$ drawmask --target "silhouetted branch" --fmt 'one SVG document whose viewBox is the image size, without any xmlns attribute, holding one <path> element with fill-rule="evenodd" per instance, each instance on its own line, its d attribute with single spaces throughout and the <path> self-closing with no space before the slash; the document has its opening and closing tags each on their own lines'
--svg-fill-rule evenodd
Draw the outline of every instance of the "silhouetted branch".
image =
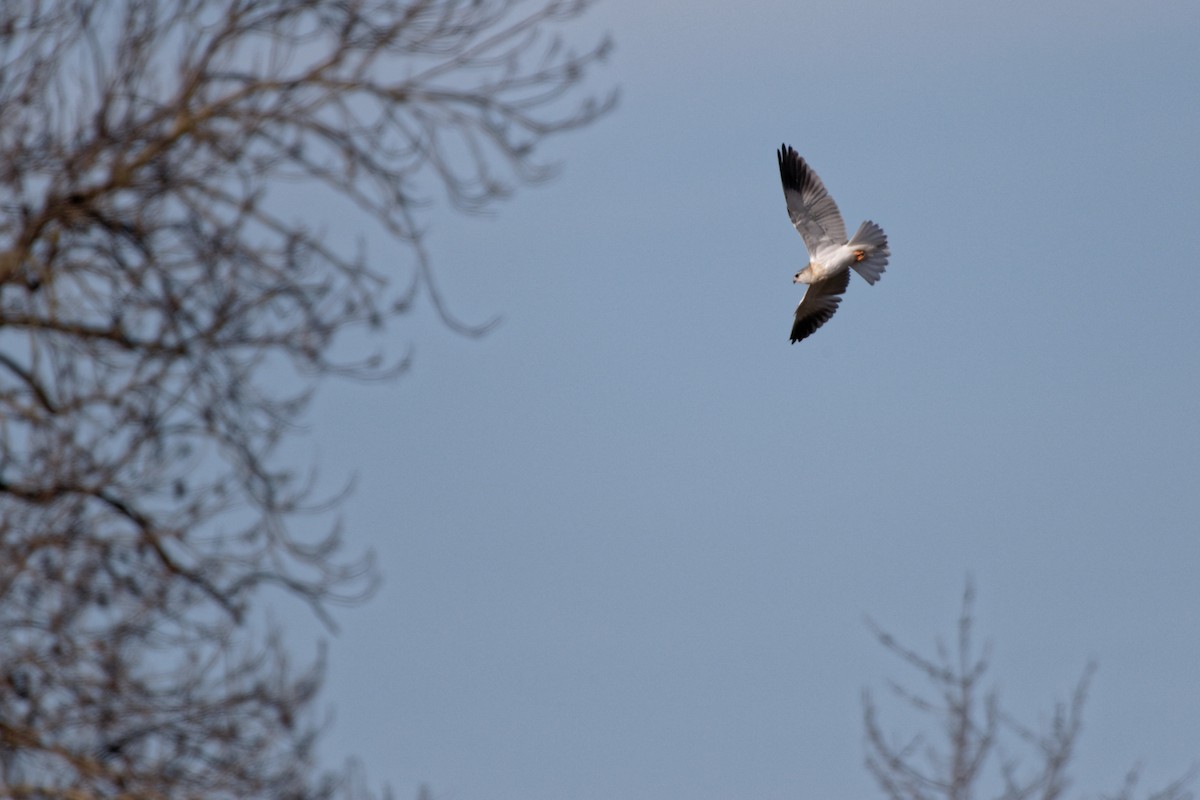
<svg viewBox="0 0 1200 800">
<path fill-rule="evenodd" d="M 277 638 L 258 638 L 248 625 L 259 589 L 273 586 L 305 602 L 332 629 L 331 605 L 362 600 L 377 583 L 370 557 L 346 557 L 336 521 L 316 536 L 298 536 L 297 516 L 329 513 L 341 496 L 314 497 L 314 479 L 278 453 L 298 428 L 314 388 L 326 377 L 385 380 L 403 373 L 410 358 L 346 347 L 347 335 L 378 332 L 426 298 L 451 330 L 477 336 L 495 323 L 462 323 L 439 292 L 422 234 L 425 210 L 437 199 L 471 212 L 486 211 L 521 184 L 546 178 L 554 168 L 536 157 L 545 138 L 589 124 L 613 106 L 613 96 L 593 97 L 586 83 L 609 43 L 574 50 L 560 36 L 560 25 L 587 10 L 588 0 L 8 0 L 0 5 L 0 641 L 0 795 L 13 796 L 308 798 L 366 793 L 360 781 L 321 775 L 312 762 L 311 704 L 321 668 L 292 671 Z M 346 248 L 319 233 L 334 199 L 392 238 L 387 254 Z"/>
<path fill-rule="evenodd" d="M 920 735 L 897 740 L 884 734 L 877 705 L 869 690 L 863 696 L 867 767 L 889 800 L 961 800 L 988 795 L 1001 800 L 1053 800 L 1063 797 L 1070 783 L 1068 772 L 1082 728 L 1082 713 L 1095 664 L 1088 664 L 1069 701 L 1060 704 L 1045 731 L 1023 725 L 1001 710 L 996 690 L 981 686 L 988 669 L 989 652 L 977 653 L 972 641 L 974 589 L 968 582 L 963 599 L 953 651 L 938 642 L 934 659 L 898 644 L 893 637 L 869 619 L 867 623 L 881 645 L 919 673 L 933 694 L 927 699 L 897 683 L 890 684 L 894 694 L 907 706 L 932 723 L 938 733 L 928 740 Z M 1193 770 L 1147 800 L 1185 800 L 1194 775 Z M 1115 799 L 1132 800 L 1138 772 L 1133 770 Z M 1004 743 L 1014 740 L 1030 752 L 1022 758 L 1009 753 Z"/>
</svg>

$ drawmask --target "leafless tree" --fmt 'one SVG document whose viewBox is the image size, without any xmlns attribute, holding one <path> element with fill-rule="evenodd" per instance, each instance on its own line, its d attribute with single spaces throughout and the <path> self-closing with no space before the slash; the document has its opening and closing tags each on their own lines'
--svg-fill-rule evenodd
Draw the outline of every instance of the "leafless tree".
<svg viewBox="0 0 1200 800">
<path fill-rule="evenodd" d="M 1001 708 L 997 691 L 985 685 L 989 658 L 988 648 L 978 652 L 972 640 L 973 588 L 967 585 L 953 651 L 939 642 L 932 658 L 905 647 L 874 623 L 868 622 L 881 645 L 919 673 L 931 693 L 914 692 L 898 682 L 889 683 L 891 691 L 904 704 L 931 721 L 935 735 L 895 739 L 884 734 L 877 705 L 870 692 L 863 693 L 868 768 L 889 800 L 964 800 L 989 796 L 1001 800 L 1054 800 L 1064 797 L 1069 784 L 1068 771 L 1082 730 L 1082 713 L 1095 665 L 1088 665 L 1069 700 L 1059 704 L 1044 731 L 1022 725 Z M 1150 800 L 1185 800 L 1193 795 L 1188 790 L 1194 776 L 1192 772 L 1146 797 Z M 1122 787 L 1109 800 L 1134 800 L 1139 774 L 1136 768 L 1130 771 Z"/>
<path fill-rule="evenodd" d="M 369 559 L 345 556 L 337 526 L 316 540 L 299 534 L 297 515 L 328 508 L 311 497 L 311 481 L 278 455 L 316 384 L 328 375 L 386 379 L 404 369 L 404 358 L 345 354 L 343 332 L 378 329 L 425 297 L 455 326 L 436 293 L 421 236 L 422 210 L 440 195 L 462 209 L 481 210 L 517 186 L 550 174 L 534 150 L 547 137 L 591 123 L 612 105 L 587 84 L 608 43 L 574 49 L 563 40 L 561 24 L 583 12 L 591 0 L 5 0 L 0 5 L 0 795 L 5 797 L 294 798 L 354 794 L 360 780 L 325 773 L 315 765 L 313 699 L 320 682 L 320 662 L 293 669 L 283 645 L 253 615 L 262 586 L 282 587 L 326 618 L 328 605 L 364 598 L 376 577 Z M 318 216 L 282 203 L 295 193 L 353 203 L 398 244 L 387 258 L 329 243 Z"/>
</svg>

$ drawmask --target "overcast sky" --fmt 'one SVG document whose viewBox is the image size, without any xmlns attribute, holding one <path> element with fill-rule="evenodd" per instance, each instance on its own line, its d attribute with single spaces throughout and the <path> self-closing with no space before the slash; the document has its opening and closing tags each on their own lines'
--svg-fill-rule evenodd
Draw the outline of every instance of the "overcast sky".
<svg viewBox="0 0 1200 800">
<path fill-rule="evenodd" d="M 1077 794 L 1112 791 L 1135 762 L 1159 785 L 1200 760 L 1200 17 L 1195 2 L 1069 0 L 1065 2 L 610 0 L 569 28 L 581 43 L 611 32 L 618 47 L 595 87 L 620 86 L 619 110 L 590 129 L 557 140 L 544 152 L 565 165 L 555 182 L 522 192 L 487 219 L 434 210 L 428 246 L 450 308 L 471 322 L 502 314 L 503 323 L 480 341 L 449 332 L 426 307 L 389 331 L 396 350 L 414 347 L 414 369 L 395 385 L 325 387 L 313 410 L 307 447 L 328 479 L 358 475 L 344 518 L 352 548 L 375 548 L 387 583 L 368 606 L 339 614 L 325 698 L 337 714 L 324 753 L 361 755 L 370 777 L 411 798 L 420 782 L 446 800 L 622 800 L 880 797 L 864 767 L 860 691 L 911 675 L 872 640 L 867 615 L 919 650 L 952 633 L 966 576 L 976 581 L 979 638 L 992 641 L 994 676 L 1012 712 L 1036 725 L 1071 691 L 1089 658 L 1099 662 L 1074 775 Z M 799 346 L 787 342 L 806 251 L 787 219 L 774 152 L 782 141 L 795 146 L 826 182 L 852 229 L 869 217 L 888 231 L 893 258 L 873 288 L 855 276 L 838 315 Z M 900 736 L 915 732 L 913 717 L 885 704 L 884 728 Z"/>
</svg>

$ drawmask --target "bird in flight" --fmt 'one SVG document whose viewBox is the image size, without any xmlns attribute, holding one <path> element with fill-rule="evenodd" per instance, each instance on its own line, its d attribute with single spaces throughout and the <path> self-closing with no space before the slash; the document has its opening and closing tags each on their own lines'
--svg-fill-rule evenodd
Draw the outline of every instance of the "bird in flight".
<svg viewBox="0 0 1200 800">
<path fill-rule="evenodd" d="M 834 201 L 817 175 L 793 148 L 785 144 L 777 152 L 783 189 L 790 219 L 804 241 L 810 260 L 808 265 L 794 276 L 794 283 L 808 284 L 807 290 L 796 311 L 791 336 L 792 343 L 804 340 L 834 315 L 849 284 L 851 267 L 872 285 L 879 279 L 887 264 L 890 253 L 885 232 L 872 221 L 864 221 L 852 238 L 847 241 L 844 221 Z"/>
</svg>

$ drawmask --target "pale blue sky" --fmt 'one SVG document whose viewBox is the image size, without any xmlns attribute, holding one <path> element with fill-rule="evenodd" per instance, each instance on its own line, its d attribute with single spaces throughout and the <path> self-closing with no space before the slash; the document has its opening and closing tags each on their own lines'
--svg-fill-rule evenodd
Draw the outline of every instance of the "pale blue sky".
<svg viewBox="0 0 1200 800">
<path fill-rule="evenodd" d="M 862 620 L 868 614 L 918 648 L 952 632 L 965 576 L 976 579 L 980 636 L 995 643 L 994 673 L 1012 709 L 1034 723 L 1069 693 L 1088 658 L 1099 662 L 1075 773 L 1078 794 L 1112 790 L 1135 761 L 1159 784 L 1200 758 L 1200 12 L 1188 2 L 659 2 L 611 0 L 570 28 L 581 42 L 612 32 L 618 47 L 596 87 L 621 86 L 619 110 L 592 128 L 556 141 L 545 152 L 565 162 L 557 181 L 519 194 L 492 218 L 467 218 L 442 208 L 431 213 L 429 250 L 451 308 L 468 321 L 503 315 L 503 324 L 479 342 L 446 331 L 426 307 L 389 331 L 396 351 L 414 345 L 412 373 L 392 386 L 326 386 L 313 410 L 310 446 L 330 482 L 356 472 L 358 489 L 343 511 L 352 546 L 375 548 L 387 582 L 369 606 L 340 614 L 325 698 L 337 713 L 326 754 L 358 753 L 372 776 L 409 798 L 421 781 L 451 800 L 554 800 L 880 797 L 863 766 L 860 690 L 907 674 L 874 643 Z M 838 316 L 800 346 L 787 343 L 805 249 L 787 221 L 773 150 L 784 141 L 797 147 L 825 180 L 852 228 L 868 216 L 886 228 L 894 255 L 874 288 L 855 277 Z M 910 733 L 912 720 L 893 709 L 884 727 Z"/>
</svg>

